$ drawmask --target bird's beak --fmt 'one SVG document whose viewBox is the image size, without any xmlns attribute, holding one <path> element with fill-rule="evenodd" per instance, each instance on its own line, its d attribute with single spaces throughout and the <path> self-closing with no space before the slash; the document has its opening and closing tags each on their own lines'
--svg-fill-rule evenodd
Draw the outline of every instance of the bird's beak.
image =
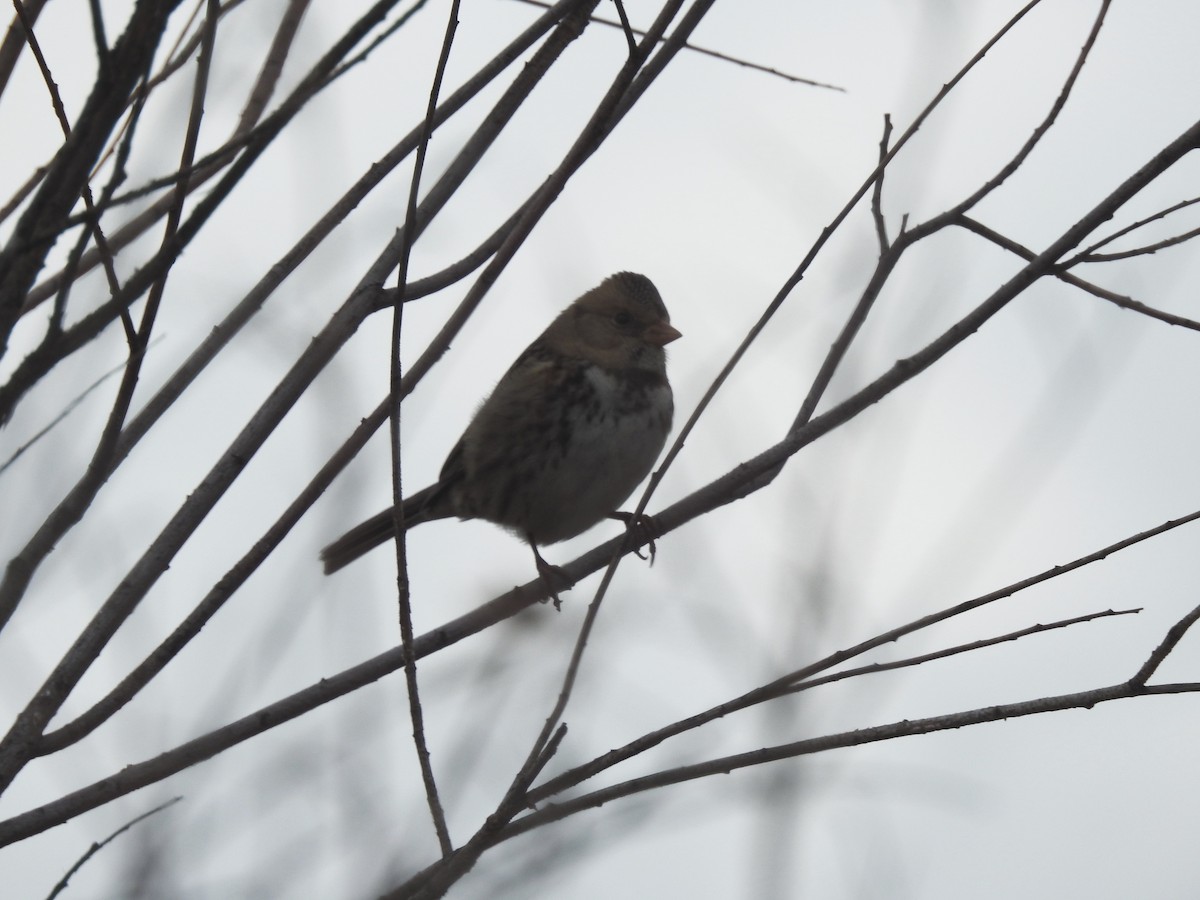
<svg viewBox="0 0 1200 900">
<path fill-rule="evenodd" d="M 682 333 L 668 323 L 664 322 L 661 322 L 650 325 L 643 334 L 644 339 L 649 343 L 656 346 L 663 346 L 681 337 Z"/>
</svg>

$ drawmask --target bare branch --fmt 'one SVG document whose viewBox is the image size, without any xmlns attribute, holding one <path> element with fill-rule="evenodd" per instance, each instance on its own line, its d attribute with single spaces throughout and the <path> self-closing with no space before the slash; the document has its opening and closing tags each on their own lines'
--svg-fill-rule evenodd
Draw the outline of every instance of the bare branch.
<svg viewBox="0 0 1200 900">
<path fill-rule="evenodd" d="M 950 210 L 930 222 L 928 227 L 941 227 L 945 222 L 967 212 L 1007 181 L 1022 165 L 1054 124 L 1065 105 L 1099 35 L 1111 4 L 1111 0 L 1101 0 L 1100 7 L 1091 29 L 1059 93 L 1046 116 L 1015 155 L 990 179 L 977 190 Z"/>
<path fill-rule="evenodd" d="M 379 163 L 372 167 L 338 202 L 268 273 L 209 336 L 127 427 L 112 457 L 112 466 L 117 466 L 206 366 L 211 363 L 232 338 L 253 317 L 276 288 L 404 157 L 416 146 L 420 129 L 414 129 Z M 78 521 L 109 473 L 90 471 L 72 489 L 8 567 L 0 584 L 0 629 L 8 621 L 24 593 L 32 574 L 66 531 Z M 562 13 L 559 8 L 528 28 L 448 99 L 439 112 L 439 124 L 463 106 L 550 27 Z M 0 423 L 17 399 L 58 361 L 57 347 L 38 351 L 19 367 L 8 385 L 0 388 Z M 197 206 L 192 217 L 191 235 L 233 187 L 265 146 L 265 142 L 254 154 L 242 157 L 217 188 Z M 104 327 L 111 314 L 106 305 L 65 333 L 59 343 L 69 349 L 80 347 Z M 113 303 L 128 304 L 144 289 L 157 268 L 153 260 L 127 281 L 124 291 Z M 358 325 L 354 320 L 338 325 L 340 336 L 328 350 L 330 358 Z M 380 307 L 371 293 L 356 292 L 354 299 L 367 307 L 362 316 Z M 539 66 L 532 64 L 521 76 L 537 82 Z M 430 290 L 442 283 L 440 276 L 421 284 Z M 158 255 L 168 264 L 175 256 L 164 251 Z M 562 8 L 580 0 L 562 0 Z M 448 192 L 437 199 L 439 204 L 448 199 Z M 410 299 L 416 296 L 415 286 L 408 291 Z M 434 201 L 431 193 L 423 207 Z M 549 66 L 550 56 L 541 62 Z M 472 260 L 469 270 L 479 263 Z M 460 178 L 469 170 L 464 166 Z"/>
<path fill-rule="evenodd" d="M 1200 331 L 1200 322 L 1154 308 L 1126 296 L 1117 294 L 1076 276 L 1064 270 L 1065 262 L 1052 273 L 1060 280 L 1125 309 L 1174 325 Z M 966 229 L 973 232 L 1027 260 L 1033 260 L 1036 255 L 1033 251 L 989 228 L 976 220 L 964 215 L 959 222 Z"/>
<path fill-rule="evenodd" d="M 1036 624 L 991 638 L 981 639 L 920 655 L 883 663 L 874 663 L 795 683 L 781 690 L 778 696 L 806 691 L 813 688 L 859 676 L 908 668 L 1018 640 L 1023 638 L 1105 618 L 1132 615 L 1142 612 L 1142 608 L 1097 611 L 1044 624 Z"/>
<path fill-rule="evenodd" d="M 818 674 L 906 636 L 1033 587 L 1106 558 L 1120 551 L 1194 521 L 1200 520 L 1200 510 L 1186 516 L 1122 540 L 1074 560 L 988 593 L 916 619 L 816 661 L 732 699 L 655 731 L 560 775 L 532 791 L 531 802 L 539 802 L 559 792 L 565 787 L 579 783 L 670 738 L 774 697 L 813 678 Z"/>
<path fill-rule="evenodd" d="M 127 766 L 118 773 L 43 806 L 0 822 L 0 846 L 16 842 L 184 769 L 373 682 L 403 667 L 406 654 L 399 646 L 304 689 L 149 760 Z M 1104 559 L 1130 547 L 1200 519 L 1199 510 L 987 594 L 912 621 L 790 673 L 733 700 L 655 732 L 552 779 L 530 793 L 530 803 L 560 791 L 563 784 L 578 783 L 677 734 L 756 703 L 769 692 L 784 688 L 910 634 Z M 546 596 L 546 585 L 539 577 L 413 640 L 413 652 L 419 658 L 430 655 L 521 611 Z M 565 567 L 576 580 L 608 563 L 612 553 L 626 542 L 623 536 L 598 546 Z M 52 734 L 40 749 L 49 752 L 69 742 Z M 378 418 L 386 417 L 386 407 L 375 411 Z"/>
<path fill-rule="evenodd" d="M 1183 638 L 1187 632 L 1200 618 L 1200 604 L 1180 619 L 1169 629 L 1161 643 L 1157 646 L 1140 669 L 1129 681 L 1130 686 L 1136 688 L 1144 687 L 1149 679 Z"/>
<path fill-rule="evenodd" d="M 1072 709 L 1090 709 L 1103 703 L 1146 695 L 1152 691 L 1128 683 L 1090 690 L 1012 703 L 995 705 L 939 716 L 907 720 L 769 747 L 749 752 L 722 757 L 629 780 L 565 801 L 547 804 L 512 823 L 497 838 L 497 842 L 508 839 L 587 809 L 596 808 L 614 800 L 651 790 L 715 775 L 726 775 L 736 770 L 831 750 L 1017 718 Z M 1200 692 L 1200 685 L 1173 685 L 1174 692 Z"/>
<path fill-rule="evenodd" d="M 405 220 L 397 263 L 399 302 L 394 306 L 390 380 L 391 396 L 396 399 L 390 405 L 391 462 L 396 541 L 398 608 L 412 734 L 430 812 L 443 857 L 447 856 L 454 850 L 439 795 L 424 728 L 424 716 L 420 701 L 416 659 L 412 649 L 414 636 L 406 551 L 401 453 L 401 391 L 403 376 L 401 345 L 404 302 L 411 252 L 418 230 L 418 194 L 429 144 L 433 131 L 437 104 L 458 23 L 459 0 L 452 0 L 446 27 L 417 147 L 408 195 Z"/>
<path fill-rule="evenodd" d="M 887 254 L 890 244 L 886 223 L 882 207 L 882 196 L 884 177 L 884 169 L 875 180 L 872 192 L 871 209 L 881 256 Z M 881 136 L 879 147 L 879 156 L 881 164 L 888 158 L 888 145 L 892 130 L 891 116 L 885 113 L 883 132 Z"/>
<path fill-rule="evenodd" d="M 1122 228 L 1086 247 L 1076 256 L 1066 261 L 1066 265 L 1071 266 L 1085 259 L 1094 257 L 1102 247 L 1106 246 L 1122 237 L 1151 223 L 1163 219 L 1176 212 L 1200 203 L 1200 197 L 1183 200 L 1149 216 L 1142 218 Z"/>
<path fill-rule="evenodd" d="M 789 74 L 772 68 L 689 43 L 685 43 L 684 49 L 777 77 L 790 82 L 844 93 L 847 90 L 843 87 Z M 617 2 L 617 6 L 620 22 L 592 15 L 591 21 L 605 26 L 622 29 L 626 34 L 632 48 L 634 39 L 628 35 L 645 37 L 646 33 L 631 26 L 625 13 L 623 3 Z M 550 4 L 542 0 L 520 0 L 526 4 L 548 9 Z"/>
<path fill-rule="evenodd" d="M 1108 253 L 1093 253 L 1081 255 L 1077 261 L 1084 263 L 1100 263 L 1132 258 L 1140 256 L 1151 255 L 1161 250 L 1185 243 L 1200 235 L 1200 227 L 1150 244 L 1124 251 L 1116 251 Z"/>
<path fill-rule="evenodd" d="M 138 0 L 125 32 L 113 47 L 107 72 L 110 77 L 95 86 L 69 138 L 57 153 L 49 171 L 22 214 L 7 244 L 0 253 L 0 356 L 6 351 L 9 335 L 19 315 L 27 293 L 60 231 L 62 221 L 72 209 L 87 183 L 92 166 L 101 152 L 113 125 L 121 114 L 133 86 L 141 76 L 161 37 L 169 16 L 181 0 Z"/>
<path fill-rule="evenodd" d="M 1008 32 L 1042 0 L 1031 0 L 1000 28 L 997 32 L 939 91 L 914 120 L 879 163 L 820 234 L 800 263 L 744 337 L 706 391 L 666 452 L 658 468 L 654 471 L 634 513 L 636 517 L 644 513 L 647 504 L 703 414 L 727 379 L 791 293 L 799 284 L 826 244 L 846 220 L 862 198 L 871 190 L 892 160 L 908 143 L 928 117 L 935 111 L 945 98 Z M 754 476 L 740 483 L 748 494 L 770 483 L 778 472 L 778 465 L 755 472 Z M 819 397 L 820 389 L 815 385 L 810 395 Z"/>
</svg>

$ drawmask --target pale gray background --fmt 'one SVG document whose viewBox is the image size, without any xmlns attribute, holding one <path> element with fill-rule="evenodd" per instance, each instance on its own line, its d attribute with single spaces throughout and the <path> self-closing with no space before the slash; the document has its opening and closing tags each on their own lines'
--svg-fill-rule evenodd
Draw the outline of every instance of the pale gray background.
<svg viewBox="0 0 1200 900">
<path fill-rule="evenodd" d="M 606 604 L 571 708 L 561 764 L 579 761 L 891 626 L 1008 583 L 1196 509 L 1200 499 L 1194 388 L 1200 369 L 1198 335 L 1125 312 L 1059 283 L 1036 286 L 925 375 L 795 458 L 772 488 L 667 536 L 654 567 L 626 560 Z M 491 852 L 451 896 L 893 898 L 1197 897 L 1197 699 L 1176 695 L 845 750 L 699 782 L 608 806 Z M 740 2 L 717 4 L 695 41 L 748 60 L 848 88 L 843 94 L 793 84 L 698 55 L 682 54 L 562 195 L 443 362 L 405 406 L 407 484 L 426 484 L 489 385 L 560 307 L 617 268 L 653 277 L 685 337 L 671 347 L 670 373 L 683 417 L 816 236 L 873 167 L 884 113 L 901 129 L 1019 5 L 1011 2 Z M 359 897 L 437 853 L 413 760 L 402 678 L 393 676 L 313 715 L 0 854 L 6 896 L 42 896 L 89 843 L 175 793 L 186 800 L 103 853 L 76 878 L 68 897 L 123 897 L 149 844 L 167 871 L 150 897 Z M 29 766 L 0 805 L 7 816 L 140 761 L 397 643 L 388 552 L 325 581 L 315 563 L 318 547 L 391 496 L 382 433 L 237 598 L 146 693 L 82 747 Z M 873 656 L 889 659 L 1100 608 L 1145 606 L 1145 612 L 841 686 L 717 722 L 613 773 L 612 779 L 807 736 L 1104 685 L 1129 677 L 1171 623 L 1198 601 L 1194 525 Z M 100 496 L 93 513 L 62 542 L 0 646 L 3 721 L 26 701 L 54 660 L 328 316 L 401 220 L 406 168 L 305 265 Z M 150 390 L 349 183 L 419 117 L 447 6 L 433 3 L 398 37 L 312 105 L 175 269 L 143 386 Z M 1059 125 L 1011 182 L 976 211 L 986 223 L 1038 250 L 1192 122 L 1200 109 L 1200 5 L 1118 2 Z M 429 737 L 455 838 L 465 839 L 495 802 L 552 702 L 595 577 L 549 607 L 437 655 L 422 666 Z M 143 656 L 272 519 L 385 390 L 388 320 L 366 326 L 254 461 L 67 705 L 77 712 Z M 931 215 L 971 191 L 1017 149 L 1052 103 L 1098 5 L 1049 0 L 1010 35 L 925 126 L 887 175 L 888 223 Z M 780 438 L 877 253 L 865 209 L 833 241 L 693 434 L 650 509 L 671 503 Z M 555 163 L 625 51 L 620 33 L 596 26 L 582 38 L 415 249 L 413 274 L 433 272 L 489 232 Z M 1015 260 L 969 236 L 945 234 L 917 251 L 896 273 L 831 392 L 838 399 L 925 344 L 1016 269 Z M 522 545 L 487 523 L 436 523 L 409 535 L 417 631 L 431 628 L 534 574 Z M 77 476 L 89 450 L 62 435 L 0 479 L 0 550 L 10 554 Z M 1189 245 L 1085 273 L 1108 288 L 1195 318 L 1197 251 Z M 28 125 L 0 146 L 4 197 L 61 138 L 27 59 L 0 115 Z M 208 109 L 213 143 L 225 136 L 252 70 L 238 65 L 237 40 L 264 41 L 280 3 L 255 0 L 229 21 Z M 115 328 L 30 400 L 0 437 L 4 458 L 124 351 Z M 51 3 L 38 28 L 71 113 L 93 78 L 83 4 Z M 448 76 L 451 88 L 536 14 L 518 2 L 466 2 Z M 1181 163 L 1114 225 L 1199 193 L 1195 159 Z M 142 177 L 171 169 L 190 87 L 179 81 L 176 109 L 153 111 L 171 141 L 133 167 Z M 419 350 L 465 287 L 408 307 L 405 349 Z M 360 4 L 315 3 L 296 54 L 313 53 Z M 1160 677 L 1197 680 L 1199 636 L 1183 643 Z M 468 131 L 454 122 L 434 139 L 429 166 L 436 174 Z M 617 531 L 609 524 L 545 554 L 563 562 Z M 99 427 L 109 394 L 78 411 Z M 630 0 L 634 24 L 645 24 L 656 5 Z"/>
</svg>

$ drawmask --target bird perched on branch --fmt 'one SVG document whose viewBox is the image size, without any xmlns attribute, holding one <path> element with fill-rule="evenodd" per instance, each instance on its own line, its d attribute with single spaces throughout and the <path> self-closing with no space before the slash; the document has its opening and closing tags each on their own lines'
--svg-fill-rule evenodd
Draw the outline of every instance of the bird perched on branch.
<svg viewBox="0 0 1200 900">
<path fill-rule="evenodd" d="M 643 275 L 620 271 L 574 301 L 521 354 L 480 407 L 447 458 L 436 483 L 404 499 L 404 528 L 440 518 L 482 519 L 501 525 L 525 540 L 533 550 L 537 568 L 558 602 L 553 578 L 558 571 L 541 557 L 538 547 L 575 537 L 607 517 L 629 519 L 616 511 L 651 470 L 672 427 L 673 399 L 665 368 L 665 345 L 680 337 L 653 283 Z M 360 524 L 329 545 L 320 554 L 328 575 L 395 536 L 394 512 L 390 507 Z"/>
</svg>

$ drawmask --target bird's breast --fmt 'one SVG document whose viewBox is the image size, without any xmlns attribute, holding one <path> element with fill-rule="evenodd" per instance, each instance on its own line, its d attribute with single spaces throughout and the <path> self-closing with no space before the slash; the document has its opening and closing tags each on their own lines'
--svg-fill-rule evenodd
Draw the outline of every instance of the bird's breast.
<svg viewBox="0 0 1200 900">
<path fill-rule="evenodd" d="M 590 366 L 567 389 L 576 395 L 565 407 L 568 411 L 556 453 L 549 457 L 535 478 L 528 483 L 523 516 L 525 529 L 540 544 L 554 543 L 582 533 L 619 508 L 650 471 L 662 448 L 672 425 L 673 401 L 669 385 L 663 379 L 629 378 L 628 374 Z"/>
</svg>

